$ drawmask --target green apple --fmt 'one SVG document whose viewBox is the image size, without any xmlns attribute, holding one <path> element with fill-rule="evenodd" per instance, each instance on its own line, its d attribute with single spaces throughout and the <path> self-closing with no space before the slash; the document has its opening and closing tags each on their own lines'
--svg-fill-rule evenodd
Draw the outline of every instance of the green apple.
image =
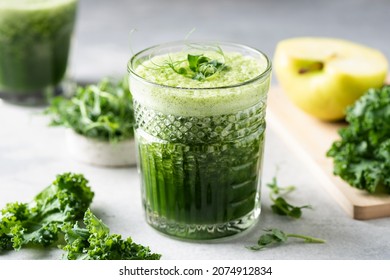
<svg viewBox="0 0 390 280">
<path fill-rule="evenodd" d="M 337 120 L 344 117 L 346 107 L 350 105 L 371 87 L 381 87 L 385 81 L 388 69 L 388 64 L 385 56 L 379 51 L 362 45 L 339 39 L 308 37 L 283 40 L 278 43 L 273 60 L 275 74 L 283 90 L 296 105 L 309 114 L 323 120 Z"/>
</svg>

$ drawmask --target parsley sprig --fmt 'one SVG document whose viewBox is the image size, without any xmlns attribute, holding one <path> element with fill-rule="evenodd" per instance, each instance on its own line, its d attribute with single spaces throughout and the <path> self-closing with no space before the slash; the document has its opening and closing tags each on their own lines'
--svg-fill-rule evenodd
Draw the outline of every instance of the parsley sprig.
<svg viewBox="0 0 390 280">
<path fill-rule="evenodd" d="M 271 189 L 270 194 L 270 198 L 273 203 L 271 206 L 272 211 L 276 214 L 290 217 L 295 219 L 299 219 L 302 215 L 302 209 L 306 208 L 311 209 L 312 207 L 311 205 L 295 206 L 286 201 L 285 197 L 282 197 L 293 191 L 297 188 L 294 186 L 281 187 L 278 185 L 276 175 L 271 182 L 266 185 Z"/>
</svg>

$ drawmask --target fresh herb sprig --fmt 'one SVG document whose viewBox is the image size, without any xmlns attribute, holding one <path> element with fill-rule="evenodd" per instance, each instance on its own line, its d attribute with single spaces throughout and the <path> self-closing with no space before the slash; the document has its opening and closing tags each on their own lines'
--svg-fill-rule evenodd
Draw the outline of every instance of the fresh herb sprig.
<svg viewBox="0 0 390 280">
<path fill-rule="evenodd" d="M 295 206 L 287 202 L 283 197 L 297 188 L 294 186 L 281 187 L 278 185 L 276 175 L 271 182 L 266 185 L 270 188 L 270 198 L 273 203 L 271 206 L 272 211 L 276 214 L 290 217 L 295 219 L 299 219 L 302 215 L 302 209 L 308 208 L 311 209 L 312 207 L 311 205 Z"/>
<path fill-rule="evenodd" d="M 270 200 L 274 203 L 271 207 L 273 213 L 284 216 L 287 216 L 295 219 L 299 219 L 302 215 L 302 209 L 307 208 L 312 208 L 311 205 L 295 206 L 287 202 L 283 197 L 296 189 L 296 187 L 291 185 L 286 187 L 279 186 L 277 180 L 276 176 L 274 176 L 271 183 L 266 184 L 270 189 Z M 275 228 L 263 230 L 267 233 L 260 235 L 260 236 L 257 242 L 257 245 L 248 247 L 246 248 L 257 251 L 269 247 L 280 245 L 287 242 L 290 238 L 302 239 L 306 243 L 325 243 L 325 240 L 314 237 L 293 233 L 287 233 L 279 229 Z"/>
<path fill-rule="evenodd" d="M 187 54 L 187 61 L 174 61 L 176 62 L 171 61 L 166 64 L 176 73 L 183 76 L 199 81 L 203 81 L 221 71 L 228 69 L 225 63 L 219 61 L 215 59 L 212 59 L 203 55 L 197 55 Z"/>
<path fill-rule="evenodd" d="M 167 67 L 172 69 L 176 73 L 185 77 L 195 80 L 200 81 L 204 81 L 220 72 L 229 70 L 229 66 L 225 62 L 225 55 L 223 51 L 219 46 L 209 45 L 188 44 L 188 48 L 183 51 L 187 53 L 186 59 L 172 61 L 174 60 L 171 58 L 163 63 L 162 64 L 154 63 L 157 69 L 163 68 Z M 149 60 L 153 62 L 153 58 Z M 213 58 L 208 57 L 212 56 Z M 214 58 L 216 57 L 220 59 Z"/>
<path fill-rule="evenodd" d="M 85 87 L 79 87 L 73 97 L 69 99 L 65 97 L 57 97 L 52 100 L 51 104 L 45 113 L 52 117 L 51 125 L 56 126 L 64 126 L 72 129 L 76 132 L 87 137 L 105 141 L 117 142 L 118 141 L 133 138 L 133 131 L 134 121 L 132 96 L 128 88 L 127 79 L 117 82 L 108 79 L 104 79 L 96 85 L 89 85 Z"/>
<path fill-rule="evenodd" d="M 266 233 L 260 236 L 258 240 L 257 245 L 249 247 L 248 248 L 255 251 L 264 249 L 265 248 L 279 245 L 285 243 L 290 239 L 292 238 L 299 239 L 303 240 L 306 243 L 323 243 L 327 242 L 325 240 L 314 237 L 291 233 L 286 233 L 283 231 L 279 229 L 274 228 L 272 229 L 268 229 L 264 230 Z"/>
</svg>

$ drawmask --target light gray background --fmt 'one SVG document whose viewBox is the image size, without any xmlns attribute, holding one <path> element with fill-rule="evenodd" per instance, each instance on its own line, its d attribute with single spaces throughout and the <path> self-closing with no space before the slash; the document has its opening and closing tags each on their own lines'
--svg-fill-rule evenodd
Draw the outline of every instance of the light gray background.
<svg viewBox="0 0 390 280">
<path fill-rule="evenodd" d="M 390 218 L 367 221 L 356 221 L 347 216 L 328 194 L 322 188 L 318 179 L 311 174 L 308 167 L 287 148 L 269 126 L 267 134 L 263 183 L 270 182 L 279 165 L 278 179 L 281 185 L 295 184 L 299 189 L 289 197 L 297 205 L 309 203 L 314 206 L 314 211 L 305 211 L 302 219 L 294 221 L 271 214 L 267 188 L 263 187 L 263 203 L 260 223 L 250 232 L 233 240 L 211 244 L 183 242 L 164 237 L 149 227 L 144 221 L 140 196 L 139 180 L 136 169 L 105 169 L 78 163 L 69 158 L 64 141 L 64 131 L 60 128 L 47 128 L 47 119 L 40 115 L 40 110 L 15 106 L 0 102 L 0 207 L 11 201 L 28 201 L 39 191 L 54 179 L 56 174 L 67 171 L 82 172 L 89 179 L 96 194 L 92 207 L 93 211 L 108 224 L 113 232 L 132 237 L 134 241 L 150 246 L 153 251 L 161 253 L 165 259 L 390 259 Z M 281 39 L 298 36 L 319 36 L 338 37 L 362 43 L 380 50 L 390 59 L 390 1 L 382 0 L 314 1 L 306 0 L 294 1 L 216 0 L 212 1 L 154 0 L 131 1 L 121 0 L 81 0 L 69 75 L 79 81 L 95 81 L 104 76 L 120 76 L 126 73 L 126 64 L 131 55 L 132 49 L 136 52 L 146 47 L 164 42 L 183 39 L 192 29 L 197 29 L 189 38 L 243 43 L 260 49 L 272 56 L 276 43 Z M 293 242 L 287 245 L 260 252 L 249 251 L 244 247 L 255 243 L 262 228 L 277 227 L 291 232 L 311 235 L 326 239 L 327 243 L 322 245 Z M 58 250 L 37 250 L 28 249 L 18 252 L 11 252 L 0 255 L 0 259 L 58 259 L 62 253 Z M 129 40 L 129 36 L 131 29 L 137 29 Z"/>
<path fill-rule="evenodd" d="M 164 42 L 184 39 L 191 30 L 195 29 L 190 38 L 196 40 L 230 41 L 249 45 L 262 50 L 272 57 L 277 42 L 288 37 L 305 36 L 316 36 L 337 37 L 355 41 L 379 49 L 389 58 L 390 54 L 389 40 L 390 12 L 390 0 L 384 0 L 237 0 L 89 0 L 81 0 L 72 67 L 73 72 L 77 78 L 92 79 L 104 75 L 122 74 L 126 69 L 126 64 L 131 54 L 131 48 L 135 53 L 146 47 Z M 135 28 L 130 40 L 129 33 Z"/>
</svg>

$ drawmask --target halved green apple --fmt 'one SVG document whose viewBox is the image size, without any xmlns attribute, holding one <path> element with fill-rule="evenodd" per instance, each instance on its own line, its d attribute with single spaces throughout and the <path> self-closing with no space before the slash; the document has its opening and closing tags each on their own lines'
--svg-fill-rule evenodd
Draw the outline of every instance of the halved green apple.
<svg viewBox="0 0 390 280">
<path fill-rule="evenodd" d="M 362 45 L 339 39 L 309 37 L 286 39 L 277 44 L 273 63 L 276 76 L 284 91 L 293 102 L 304 111 L 322 120 L 337 120 L 344 118 L 346 107 L 351 104 L 370 88 L 382 86 L 387 75 L 388 65 L 386 57 L 379 51 Z"/>
</svg>

